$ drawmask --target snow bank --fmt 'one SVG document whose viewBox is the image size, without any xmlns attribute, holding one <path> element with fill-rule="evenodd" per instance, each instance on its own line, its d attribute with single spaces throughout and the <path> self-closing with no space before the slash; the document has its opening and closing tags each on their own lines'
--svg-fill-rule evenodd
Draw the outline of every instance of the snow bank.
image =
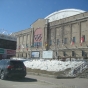
<svg viewBox="0 0 88 88">
<path fill-rule="evenodd" d="M 24 63 L 27 68 L 36 69 L 44 70 L 49 71 L 54 71 L 59 72 L 57 71 L 62 71 L 68 68 L 75 68 L 84 63 L 84 61 L 64 61 L 66 62 L 55 60 L 46 60 L 38 59 L 40 60 L 35 60 L 25 61 Z"/>
<path fill-rule="evenodd" d="M 76 61 L 73 57 L 73 60 L 71 61 L 68 60 L 63 62 L 64 61 L 55 60 L 51 60 L 37 59 L 30 59 L 16 58 L 12 58 L 18 60 L 23 60 L 25 65 L 27 68 L 36 69 L 44 70 L 49 71 L 53 71 L 57 72 L 60 71 L 64 71 L 64 70 L 69 68 L 73 69 L 79 66 L 84 63 L 86 63 L 82 60 L 81 62 L 80 60 Z"/>
</svg>

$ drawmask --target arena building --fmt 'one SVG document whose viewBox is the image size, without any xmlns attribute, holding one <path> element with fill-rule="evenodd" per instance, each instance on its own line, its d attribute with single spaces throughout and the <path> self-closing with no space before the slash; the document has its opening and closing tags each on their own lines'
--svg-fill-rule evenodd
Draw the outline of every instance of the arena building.
<svg viewBox="0 0 88 88">
<path fill-rule="evenodd" d="M 17 42 L 16 57 L 31 58 L 45 58 L 58 59 L 64 57 L 68 57 L 83 58 L 87 58 L 88 56 L 88 37 L 87 39 L 88 33 L 88 12 L 82 10 L 76 9 L 65 9 L 63 10 L 57 11 L 49 15 L 43 19 L 39 19 L 35 21 L 35 22 L 31 24 L 31 28 L 26 29 L 18 32 L 14 33 L 17 38 Z"/>
<path fill-rule="evenodd" d="M 0 59 L 8 59 L 14 56 L 16 56 L 16 37 L 12 36 L 14 35 L 9 35 L 2 33 L 0 33 Z"/>
</svg>

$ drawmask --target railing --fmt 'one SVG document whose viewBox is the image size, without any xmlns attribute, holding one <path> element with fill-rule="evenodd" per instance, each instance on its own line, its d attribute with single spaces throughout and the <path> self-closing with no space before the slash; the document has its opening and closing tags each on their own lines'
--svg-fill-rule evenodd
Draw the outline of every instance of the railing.
<svg viewBox="0 0 88 88">
<path fill-rule="evenodd" d="M 77 67 L 78 68 L 73 69 L 73 76 L 77 76 L 80 72 L 81 73 L 88 68 L 88 62 L 84 62 L 84 63 Z"/>
</svg>

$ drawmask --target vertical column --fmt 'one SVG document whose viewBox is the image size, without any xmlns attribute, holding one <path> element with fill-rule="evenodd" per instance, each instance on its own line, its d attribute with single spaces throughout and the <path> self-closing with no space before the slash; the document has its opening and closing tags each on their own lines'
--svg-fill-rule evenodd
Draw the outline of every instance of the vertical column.
<svg viewBox="0 0 88 88">
<path fill-rule="evenodd" d="M 31 46 L 33 46 L 34 40 L 34 28 L 32 28 L 31 31 Z"/>
<path fill-rule="evenodd" d="M 62 43 L 64 43 L 64 28 L 63 23 L 61 28 L 62 32 L 61 30 L 62 37 L 61 35 Z"/>
<path fill-rule="evenodd" d="M 34 28 L 31 28 L 30 40 L 30 56 L 31 58 L 32 49 L 34 37 Z"/>
<path fill-rule="evenodd" d="M 26 36 L 22 35 L 22 51 L 24 51 L 24 47 L 25 43 L 24 39 L 25 37 Z"/>
<path fill-rule="evenodd" d="M 78 22 L 78 26 L 79 34 L 79 42 L 80 44 L 81 34 L 81 22 Z"/>
<path fill-rule="evenodd" d="M 28 34 L 26 34 L 26 40 L 25 47 L 27 52 L 27 47 L 28 43 L 27 45 L 28 41 L 27 43 L 28 39 Z"/>
<path fill-rule="evenodd" d="M 56 36 L 57 32 L 56 34 L 57 30 L 55 27 L 55 37 L 54 35 L 55 43 L 54 41 L 55 45 L 54 43 L 55 47 L 55 52 L 56 60 L 58 58 L 58 54 L 57 47 L 58 49 L 57 45 Z"/>
<path fill-rule="evenodd" d="M 44 49 L 46 47 L 45 43 L 47 43 L 47 27 L 44 28 L 44 34 L 43 43 Z"/>
<path fill-rule="evenodd" d="M 46 28 L 42 29 L 42 48 L 44 48 L 45 44 L 45 40 L 44 42 L 45 38 L 45 29 Z"/>
<path fill-rule="evenodd" d="M 43 41 L 44 49 L 48 49 L 47 48 L 49 44 L 49 40 L 48 42 L 49 38 L 49 33 L 48 35 L 49 31 L 49 22 L 48 24 L 49 19 L 47 19 L 45 24 L 44 33 L 44 39 L 43 37 L 44 40 Z"/>
<path fill-rule="evenodd" d="M 20 56 L 19 55 L 20 43 L 20 38 L 21 37 L 17 36 L 17 40 L 16 51 L 16 57 Z"/>
<path fill-rule="evenodd" d="M 70 44 L 72 40 L 72 24 L 69 25 L 70 29 Z"/>
</svg>

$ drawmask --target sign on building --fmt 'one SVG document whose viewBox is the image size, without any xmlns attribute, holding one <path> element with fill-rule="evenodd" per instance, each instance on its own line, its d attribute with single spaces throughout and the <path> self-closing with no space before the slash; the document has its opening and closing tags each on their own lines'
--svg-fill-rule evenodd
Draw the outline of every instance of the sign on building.
<svg viewBox="0 0 88 88">
<path fill-rule="evenodd" d="M 43 51 L 42 59 L 43 58 L 53 58 L 53 51 Z"/>
<path fill-rule="evenodd" d="M 33 58 L 39 58 L 40 54 L 39 51 L 32 51 L 31 56 Z"/>
<path fill-rule="evenodd" d="M 0 48 L 0 54 L 4 54 L 4 49 Z"/>
</svg>

